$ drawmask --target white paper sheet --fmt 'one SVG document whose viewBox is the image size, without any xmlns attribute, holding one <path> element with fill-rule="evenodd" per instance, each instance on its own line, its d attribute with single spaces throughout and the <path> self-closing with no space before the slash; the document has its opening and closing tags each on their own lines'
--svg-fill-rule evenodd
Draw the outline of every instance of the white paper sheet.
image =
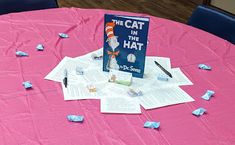
<svg viewBox="0 0 235 145">
<path fill-rule="evenodd" d="M 92 60 L 91 55 L 90 53 L 83 56 L 75 58 L 65 57 L 62 60 L 45 78 L 46 79 L 56 81 L 61 83 L 64 77 L 64 70 L 67 69 L 68 75 L 68 85 L 66 89 L 62 83 L 62 88 L 64 95 L 64 100 L 71 100 L 90 99 L 100 99 L 101 96 L 104 96 L 103 92 L 102 94 L 102 89 L 104 89 L 107 83 L 108 79 L 108 74 L 107 72 L 103 72 L 101 68 L 101 64 L 96 64 L 101 62 L 101 60 L 96 61 Z M 98 92 L 93 93 L 89 92 L 86 86 L 91 84 L 96 87 L 97 91 Z M 77 75 L 76 72 L 76 67 L 78 66 L 82 68 L 83 68 L 84 74 L 85 75 Z M 100 49 L 99 51 L 95 51 L 99 53 L 100 53 Z"/>
<path fill-rule="evenodd" d="M 180 68 L 172 68 L 174 69 L 170 69 L 172 70 L 170 71 L 173 77 L 172 79 L 169 79 L 169 83 L 172 84 L 177 84 L 178 86 L 187 85 L 193 85 L 193 84 L 181 70 Z"/>
<path fill-rule="evenodd" d="M 158 67 L 156 65 L 154 62 L 155 61 L 157 61 L 161 66 L 167 70 L 170 70 L 171 68 L 170 58 L 165 57 L 161 57 L 147 56 L 146 59 L 145 65 L 145 69 L 150 70 L 154 69 L 153 68 L 157 70 L 157 71 L 161 71 L 162 70 Z"/>
<path fill-rule="evenodd" d="M 103 48 L 97 50 L 82 56 L 75 57 L 74 59 L 75 61 L 79 60 L 77 61 L 82 61 L 87 63 L 93 66 L 95 66 L 100 70 L 102 70 L 103 60 L 104 59 L 98 60 L 94 60 L 92 59 L 92 55 L 95 54 L 98 56 L 102 56 L 103 54 Z"/>
<path fill-rule="evenodd" d="M 136 114 L 140 114 L 141 112 L 141 110 L 138 99 L 134 97 L 133 98 L 127 95 L 127 92 L 128 88 L 129 87 L 118 84 L 112 84 L 110 82 L 106 88 L 105 92 L 108 92 L 107 96 L 101 98 L 101 112 L 104 113 L 117 113 Z"/>
<path fill-rule="evenodd" d="M 64 99 L 67 100 L 71 100 L 90 99 L 99 99 L 103 96 L 105 96 L 104 91 L 101 91 L 107 86 L 108 74 L 96 69 L 97 68 L 89 68 L 84 70 L 84 74 L 82 75 L 77 75 L 75 71 L 71 71 L 68 75 L 67 80 L 68 78 L 68 84 L 66 89 L 62 83 L 62 86 L 64 94 Z M 87 87 L 88 85 L 92 85 L 96 87 L 96 92 L 89 92 L 89 91 Z"/>
<path fill-rule="evenodd" d="M 177 104 L 194 101 L 195 100 L 191 97 L 184 91 L 180 88 L 176 86 L 176 87 L 163 88 L 159 89 L 156 87 L 152 87 L 152 89 L 145 90 L 144 92 L 144 96 L 139 97 L 140 104 L 146 109 L 152 109 L 167 106 Z"/>
<path fill-rule="evenodd" d="M 70 57 L 64 57 L 60 63 L 47 75 L 44 79 L 50 80 L 58 82 L 62 82 L 64 77 L 64 70 L 67 69 L 69 75 L 70 74 L 72 73 L 70 72 L 74 72 L 76 71 L 76 67 L 78 66 L 84 68 L 89 68 L 90 64 L 85 61 L 81 60 L 76 60 Z"/>
<path fill-rule="evenodd" d="M 152 81 L 152 80 L 157 78 L 156 75 L 158 73 L 162 73 L 162 70 L 157 66 L 155 66 L 157 65 L 153 62 L 156 61 L 163 67 L 167 70 L 170 70 L 171 69 L 170 58 L 160 57 L 147 56 L 146 58 L 145 67 L 144 76 L 144 80 L 148 81 Z M 140 79 L 137 78 L 137 80 L 143 80 L 142 78 Z"/>
<path fill-rule="evenodd" d="M 154 85 L 158 85 L 156 86 L 163 88 L 161 87 L 165 88 L 163 87 L 179 86 L 188 85 L 193 85 L 193 84 L 184 74 L 180 69 L 181 68 L 174 68 L 169 71 L 172 75 L 173 77 L 171 78 L 169 77 L 168 81 L 162 81 L 157 79 L 157 75 L 159 75 L 159 74 L 164 72 L 160 71 L 162 72 L 158 72 L 155 74 L 154 81 L 153 80 L 150 84 Z"/>
<path fill-rule="evenodd" d="M 122 97 L 106 97 L 101 99 L 101 112 L 104 113 L 117 113 L 134 114 L 140 114 L 141 112 L 140 106 L 137 100 L 134 100 Z"/>
<path fill-rule="evenodd" d="M 73 62 L 73 58 L 69 57 L 64 57 L 58 65 L 43 79 L 51 80 L 59 82 L 62 82 L 63 80 L 64 75 L 64 71 L 67 65 L 68 68 L 69 67 L 71 66 L 69 65 L 73 65 L 74 61 Z"/>
<path fill-rule="evenodd" d="M 103 96 L 106 94 L 102 94 L 102 91 L 98 91 L 101 87 L 96 86 L 97 88 L 97 92 L 89 92 L 87 88 L 87 85 L 85 84 L 75 84 L 77 83 L 73 84 L 73 83 L 68 84 L 67 88 L 64 87 L 63 83 L 61 83 L 64 95 L 64 100 L 74 100 L 91 99 L 100 99 L 102 95 Z"/>
</svg>

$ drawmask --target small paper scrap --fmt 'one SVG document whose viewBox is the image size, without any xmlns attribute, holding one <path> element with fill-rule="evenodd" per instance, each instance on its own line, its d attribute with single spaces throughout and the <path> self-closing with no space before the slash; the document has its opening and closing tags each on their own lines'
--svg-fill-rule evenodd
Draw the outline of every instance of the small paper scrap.
<svg viewBox="0 0 235 145">
<path fill-rule="evenodd" d="M 214 97 L 212 96 L 216 93 L 215 92 L 211 90 L 207 90 L 207 91 L 201 98 L 205 100 L 209 101 L 211 97 Z"/>
<path fill-rule="evenodd" d="M 98 55 L 93 53 L 91 56 L 93 60 L 102 60 L 103 56 L 102 55 L 98 56 L 96 56 Z"/>
<path fill-rule="evenodd" d="M 128 93 L 128 95 L 132 97 L 143 96 L 143 94 L 141 90 L 135 89 L 129 89 L 127 93 Z"/>
<path fill-rule="evenodd" d="M 84 73 L 83 68 L 79 67 L 76 67 L 76 74 L 79 75 L 83 75 Z"/>
<path fill-rule="evenodd" d="M 69 36 L 67 34 L 63 33 L 59 33 L 59 36 L 62 38 L 68 38 Z"/>
<path fill-rule="evenodd" d="M 129 86 L 131 85 L 132 81 L 132 74 L 128 72 L 125 72 L 111 69 L 109 72 L 109 78 L 108 82 L 110 82 L 124 85 Z"/>
<path fill-rule="evenodd" d="M 42 44 L 38 44 L 36 47 L 37 50 L 39 51 L 43 51 L 44 50 L 44 46 Z"/>
<path fill-rule="evenodd" d="M 21 56 L 19 57 L 28 56 L 28 54 L 22 51 L 16 51 L 16 56 Z"/>
<path fill-rule="evenodd" d="M 163 81 L 168 81 L 169 77 L 167 75 L 163 74 L 159 74 L 157 77 L 158 80 Z"/>
<path fill-rule="evenodd" d="M 201 107 L 197 109 L 192 112 L 192 114 L 196 116 L 200 116 L 204 114 L 205 112 L 206 114 L 206 109 L 205 109 Z"/>
<path fill-rule="evenodd" d="M 198 65 L 199 69 L 207 70 L 211 70 L 212 68 L 209 66 L 204 64 L 200 64 Z"/>
<path fill-rule="evenodd" d="M 67 117 L 68 121 L 73 122 L 78 122 L 82 123 L 84 119 L 84 116 L 76 115 L 68 115 Z"/>
<path fill-rule="evenodd" d="M 86 86 L 88 87 L 87 88 L 90 93 L 93 93 L 97 91 L 95 86 L 91 84 Z"/>
<path fill-rule="evenodd" d="M 22 83 L 25 89 L 29 89 L 32 88 L 32 85 L 30 81 L 27 81 Z"/>
<path fill-rule="evenodd" d="M 158 129 L 160 126 L 160 122 L 158 122 L 146 121 L 144 125 L 145 128 Z"/>
</svg>

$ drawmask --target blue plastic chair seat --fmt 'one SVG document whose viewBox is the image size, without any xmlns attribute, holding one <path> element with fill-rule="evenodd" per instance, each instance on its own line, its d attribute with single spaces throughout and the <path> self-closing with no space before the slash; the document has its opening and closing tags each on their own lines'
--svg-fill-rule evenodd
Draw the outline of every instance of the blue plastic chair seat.
<svg viewBox="0 0 235 145">
<path fill-rule="evenodd" d="M 57 0 L 0 0 L 0 15 L 3 14 L 5 14 L 15 12 L 29 11 L 36 10 L 45 9 L 54 8 L 58 8 Z"/>
<path fill-rule="evenodd" d="M 208 7 L 209 6 L 199 5 L 195 10 L 191 16 L 187 24 L 197 28 L 198 28 L 213 34 L 226 40 L 234 44 L 235 44 L 235 16 L 224 12 L 223 11 Z"/>
</svg>

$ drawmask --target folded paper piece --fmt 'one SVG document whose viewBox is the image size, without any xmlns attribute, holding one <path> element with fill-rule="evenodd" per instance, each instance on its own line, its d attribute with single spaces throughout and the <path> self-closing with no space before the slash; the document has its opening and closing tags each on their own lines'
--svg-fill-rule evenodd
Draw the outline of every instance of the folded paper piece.
<svg viewBox="0 0 235 145">
<path fill-rule="evenodd" d="M 109 82 L 125 85 L 130 86 L 132 82 L 132 73 L 121 71 L 111 69 L 109 72 L 109 78 L 108 82 Z"/>
<path fill-rule="evenodd" d="M 161 81 L 168 81 L 169 77 L 167 75 L 163 74 L 158 74 L 157 79 Z"/>
<path fill-rule="evenodd" d="M 86 86 L 88 87 L 87 88 L 90 93 L 93 93 L 97 91 L 95 86 L 91 84 Z"/>
<path fill-rule="evenodd" d="M 37 50 L 39 51 L 43 51 L 44 50 L 44 46 L 42 44 L 38 44 L 36 47 Z"/>
<path fill-rule="evenodd" d="M 199 69 L 207 70 L 211 70 L 212 68 L 209 66 L 204 64 L 200 64 L 198 65 Z"/>
<path fill-rule="evenodd" d="M 206 114 L 206 109 L 205 109 L 201 107 L 197 109 L 192 112 L 192 114 L 196 116 L 200 116 L 204 114 L 205 112 Z"/>
<path fill-rule="evenodd" d="M 62 38 L 68 38 L 69 36 L 67 34 L 63 33 L 59 33 L 59 36 Z"/>
<path fill-rule="evenodd" d="M 102 55 L 98 56 L 97 54 L 93 53 L 91 56 L 93 60 L 102 60 L 103 56 Z"/>
<path fill-rule="evenodd" d="M 16 51 L 16 56 L 21 56 L 19 57 L 28 56 L 28 54 L 22 51 Z"/>
<path fill-rule="evenodd" d="M 79 75 L 83 75 L 84 73 L 83 68 L 79 67 L 76 67 L 76 74 Z"/>
<path fill-rule="evenodd" d="M 207 90 L 207 91 L 201 98 L 205 100 L 209 101 L 211 97 L 214 97 L 212 96 L 216 93 L 215 92 L 211 90 Z"/>
<path fill-rule="evenodd" d="M 76 115 L 68 115 L 67 117 L 68 121 L 73 122 L 78 122 L 82 123 L 84 119 L 84 116 Z"/>
<path fill-rule="evenodd" d="M 29 89 L 32 88 L 32 85 L 30 81 L 27 81 L 22 83 L 25 89 Z"/>
<path fill-rule="evenodd" d="M 144 125 L 145 129 L 146 128 L 158 129 L 160 126 L 160 122 L 158 122 L 146 121 Z"/>
<path fill-rule="evenodd" d="M 127 92 L 129 96 L 134 97 L 139 96 L 143 96 L 143 94 L 141 90 L 135 89 L 129 89 L 128 92 Z"/>
</svg>

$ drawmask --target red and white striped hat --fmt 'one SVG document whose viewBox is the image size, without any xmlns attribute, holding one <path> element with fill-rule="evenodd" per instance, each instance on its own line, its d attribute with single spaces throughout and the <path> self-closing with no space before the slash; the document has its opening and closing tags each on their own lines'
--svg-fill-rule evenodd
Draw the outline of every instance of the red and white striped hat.
<svg viewBox="0 0 235 145">
<path fill-rule="evenodd" d="M 113 22 L 110 22 L 106 23 L 106 25 L 105 29 L 108 39 L 107 37 L 107 41 L 112 37 L 114 37 L 114 31 L 113 30 L 115 26 L 115 23 Z"/>
</svg>

